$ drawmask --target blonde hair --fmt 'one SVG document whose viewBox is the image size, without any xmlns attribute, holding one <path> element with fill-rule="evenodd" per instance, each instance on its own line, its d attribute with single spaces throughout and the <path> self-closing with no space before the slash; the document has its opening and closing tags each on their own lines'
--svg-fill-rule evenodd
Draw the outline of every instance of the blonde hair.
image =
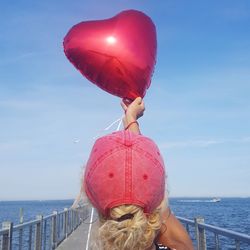
<svg viewBox="0 0 250 250">
<path fill-rule="evenodd" d="M 96 249 L 107 250 L 130 250 L 134 249 L 139 250 L 143 250 L 147 249 L 151 247 L 160 229 L 162 224 L 161 219 L 161 212 L 162 208 L 165 204 L 165 198 L 161 205 L 150 214 L 145 214 L 142 208 L 138 206 L 132 205 L 122 205 L 111 209 L 110 214 L 110 219 L 106 219 L 100 216 L 100 226 L 97 233 L 94 245 L 93 247 Z M 130 214 L 132 218 L 119 221 L 119 218 L 126 214 Z"/>
</svg>

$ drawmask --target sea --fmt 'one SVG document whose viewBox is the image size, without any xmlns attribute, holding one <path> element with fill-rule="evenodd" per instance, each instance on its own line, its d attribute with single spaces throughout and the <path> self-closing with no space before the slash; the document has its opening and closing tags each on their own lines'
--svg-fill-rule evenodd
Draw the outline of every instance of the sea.
<svg viewBox="0 0 250 250">
<path fill-rule="evenodd" d="M 194 219 L 196 217 L 204 217 L 205 223 L 243 233 L 250 235 L 250 197 L 248 198 L 221 198 L 220 202 L 216 202 L 211 198 L 170 198 L 169 201 L 170 206 L 173 213 L 178 216 L 190 219 Z M 36 215 L 43 215 L 45 216 L 51 214 L 56 210 L 61 211 L 65 208 L 69 208 L 72 204 L 74 200 L 40 200 L 38 201 L 0 201 L 0 224 L 4 221 L 11 221 L 15 224 L 18 224 L 20 220 L 20 208 L 23 212 L 24 223 L 25 222 L 36 218 Z M 220 249 L 235 249 L 234 242 L 223 237 L 220 237 Z M 208 249 L 215 249 L 214 244 L 214 235 L 207 233 L 207 237 Z M 241 244 L 241 249 L 246 250 L 250 250 L 250 245 Z M 194 231 L 190 230 L 191 236 L 194 239 Z"/>
<path fill-rule="evenodd" d="M 246 198 L 221 198 L 220 202 L 214 202 L 214 198 L 174 198 L 170 199 L 170 206 L 175 215 L 186 218 L 191 219 L 198 217 L 203 217 L 206 224 L 208 224 L 242 233 L 250 235 L 250 197 Z M 234 241 L 224 237 L 219 237 L 220 241 L 220 249 L 236 249 Z M 206 232 L 207 240 L 207 249 L 211 250 L 215 249 L 215 241 L 213 233 Z M 250 250 L 250 244 L 242 244 L 240 249 L 245 250 Z M 194 241 L 195 236 L 194 229 L 191 233 L 191 237 Z"/>
</svg>

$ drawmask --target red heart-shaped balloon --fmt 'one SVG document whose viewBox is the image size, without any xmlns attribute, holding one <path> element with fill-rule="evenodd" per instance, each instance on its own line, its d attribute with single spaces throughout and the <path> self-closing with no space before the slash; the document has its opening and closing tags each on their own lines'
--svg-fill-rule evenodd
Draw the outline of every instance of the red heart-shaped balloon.
<svg viewBox="0 0 250 250">
<path fill-rule="evenodd" d="M 92 82 L 104 90 L 112 94 L 123 98 L 134 99 L 139 96 L 143 97 L 150 84 L 156 58 L 156 31 L 155 26 L 150 18 L 142 12 L 134 10 L 128 10 L 120 13 L 112 18 L 104 20 L 82 22 L 72 27 L 64 39 L 64 50 L 67 57 L 78 70 L 87 78 Z"/>
</svg>

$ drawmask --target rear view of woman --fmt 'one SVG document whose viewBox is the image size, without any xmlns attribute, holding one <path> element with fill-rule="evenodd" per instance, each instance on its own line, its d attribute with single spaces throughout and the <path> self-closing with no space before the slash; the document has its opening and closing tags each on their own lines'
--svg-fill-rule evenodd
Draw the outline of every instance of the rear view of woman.
<svg viewBox="0 0 250 250">
<path fill-rule="evenodd" d="M 90 201 L 99 213 L 100 225 L 93 249 L 114 250 L 143 250 L 166 249 L 188 250 L 193 248 L 191 240 L 183 227 L 171 212 L 167 204 L 167 200 L 165 188 L 165 170 L 164 163 L 159 150 L 156 144 L 151 139 L 140 134 L 139 127 L 137 120 L 144 113 L 144 104 L 141 98 L 137 98 L 131 104 L 127 106 L 122 102 L 122 106 L 125 112 L 124 125 L 125 129 L 100 138 L 95 142 L 88 161 L 84 177 L 84 189 Z"/>
</svg>

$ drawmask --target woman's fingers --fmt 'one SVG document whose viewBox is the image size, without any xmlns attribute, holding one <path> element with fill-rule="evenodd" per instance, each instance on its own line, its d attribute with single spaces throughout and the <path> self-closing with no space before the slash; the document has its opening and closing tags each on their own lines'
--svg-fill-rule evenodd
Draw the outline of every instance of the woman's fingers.
<svg viewBox="0 0 250 250">
<path fill-rule="evenodd" d="M 144 110 L 145 112 L 145 107 L 143 99 L 140 97 L 138 97 L 132 101 L 130 99 L 129 105 L 126 98 L 123 98 L 121 102 L 121 105 L 126 114 L 131 118 L 132 117 L 134 117 L 134 119 L 138 119 L 139 117 L 143 116 Z"/>
<path fill-rule="evenodd" d="M 138 97 L 132 102 L 135 103 L 138 105 L 140 105 L 142 102 L 142 98 L 140 97 Z"/>
</svg>

